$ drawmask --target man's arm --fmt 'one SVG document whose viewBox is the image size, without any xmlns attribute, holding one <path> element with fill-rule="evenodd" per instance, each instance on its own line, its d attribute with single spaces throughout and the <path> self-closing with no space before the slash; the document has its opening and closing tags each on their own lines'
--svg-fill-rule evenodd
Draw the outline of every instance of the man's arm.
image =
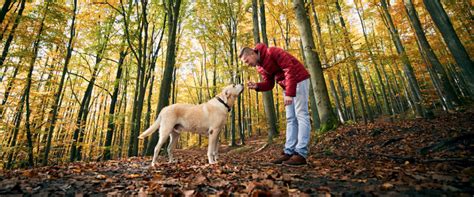
<svg viewBox="0 0 474 197">
<path fill-rule="evenodd" d="M 258 66 L 258 71 L 261 75 L 262 77 L 262 81 L 258 83 L 256 83 L 256 91 L 268 91 L 272 89 L 273 89 L 275 81 L 274 76 L 267 73 L 263 68 L 259 67 Z"/>
</svg>

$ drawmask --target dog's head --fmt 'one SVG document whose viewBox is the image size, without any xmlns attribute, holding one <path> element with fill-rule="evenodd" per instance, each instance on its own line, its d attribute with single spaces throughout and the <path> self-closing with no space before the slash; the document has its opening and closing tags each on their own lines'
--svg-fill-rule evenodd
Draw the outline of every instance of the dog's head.
<svg viewBox="0 0 474 197">
<path fill-rule="evenodd" d="M 244 86 L 241 84 L 233 84 L 225 87 L 219 95 L 220 98 L 231 107 L 233 106 L 234 102 L 244 90 Z"/>
</svg>

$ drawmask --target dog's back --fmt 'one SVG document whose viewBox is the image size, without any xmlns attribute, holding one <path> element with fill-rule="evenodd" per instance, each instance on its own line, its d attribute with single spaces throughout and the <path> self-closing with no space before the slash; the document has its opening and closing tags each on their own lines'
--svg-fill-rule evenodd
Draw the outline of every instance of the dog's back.
<svg viewBox="0 0 474 197">
<path fill-rule="evenodd" d="M 143 139 L 148 136 L 157 131 L 160 127 L 161 121 L 169 123 L 179 124 L 181 118 L 182 119 L 193 120 L 198 114 L 202 114 L 202 105 L 185 104 L 177 103 L 179 104 L 174 104 L 164 107 L 159 114 L 158 117 L 150 127 L 141 134 L 138 138 Z M 192 127 L 192 125 L 181 125 L 181 128 L 187 127 Z"/>
</svg>

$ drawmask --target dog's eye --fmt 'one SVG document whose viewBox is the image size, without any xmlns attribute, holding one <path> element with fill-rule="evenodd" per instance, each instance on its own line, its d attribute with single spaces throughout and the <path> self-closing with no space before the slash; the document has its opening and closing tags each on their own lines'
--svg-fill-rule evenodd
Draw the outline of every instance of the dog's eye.
<svg viewBox="0 0 474 197">
<path fill-rule="evenodd" d="M 233 84 L 233 87 L 235 87 L 235 84 Z"/>
</svg>

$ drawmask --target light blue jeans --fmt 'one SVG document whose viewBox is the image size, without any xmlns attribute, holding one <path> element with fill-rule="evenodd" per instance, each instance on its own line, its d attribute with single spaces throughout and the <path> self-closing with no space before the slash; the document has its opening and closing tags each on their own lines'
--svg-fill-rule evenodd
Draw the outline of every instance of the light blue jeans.
<svg viewBox="0 0 474 197">
<path fill-rule="evenodd" d="M 293 99 L 292 105 L 285 105 L 287 126 L 286 131 L 286 141 L 284 151 L 285 154 L 289 154 L 291 155 L 296 153 L 306 158 L 307 158 L 308 154 L 308 146 L 310 138 L 310 132 L 311 128 L 309 112 L 308 108 L 309 92 L 309 79 L 305 79 L 307 80 L 302 81 L 297 84 L 296 95 Z M 286 91 L 283 91 L 284 96 Z"/>
</svg>

